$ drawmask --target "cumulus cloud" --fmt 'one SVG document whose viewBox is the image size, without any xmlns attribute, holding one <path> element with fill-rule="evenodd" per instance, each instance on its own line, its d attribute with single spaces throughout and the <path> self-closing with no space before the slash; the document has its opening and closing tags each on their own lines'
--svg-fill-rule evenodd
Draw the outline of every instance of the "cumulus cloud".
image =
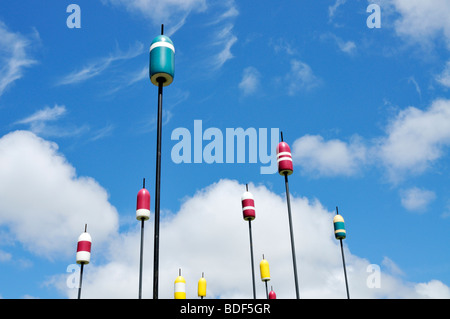
<svg viewBox="0 0 450 319">
<path fill-rule="evenodd" d="M 360 169 L 362 165 L 366 162 L 367 150 L 364 144 L 361 142 L 359 137 L 353 137 L 349 143 L 344 142 L 336 139 L 325 141 L 323 137 L 319 135 L 306 135 L 294 141 L 293 145 L 292 154 L 296 165 L 300 165 L 307 173 L 323 176 L 331 176 L 344 175 L 348 176 L 356 174 Z"/>
<path fill-rule="evenodd" d="M 159 298 L 173 299 L 173 283 L 180 267 L 187 283 L 187 298 L 197 298 L 197 282 L 203 271 L 208 283 L 207 298 L 248 298 L 252 296 L 252 286 L 247 222 L 243 221 L 240 198 L 246 187 L 236 181 L 224 179 L 208 186 L 186 199 L 177 212 L 162 219 L 160 238 L 160 261 Z M 334 238 L 332 222 L 334 214 L 323 207 L 319 201 L 291 196 L 299 276 L 300 298 L 346 298 L 345 286 L 339 244 Z M 287 214 L 284 194 L 276 194 L 265 187 L 248 184 L 255 198 L 257 217 L 252 223 L 255 262 L 256 266 L 264 255 L 270 264 L 272 284 L 279 298 L 294 298 L 295 294 Z M 134 227 L 111 240 L 107 255 L 108 260 L 103 264 L 91 263 L 85 271 L 83 282 L 83 298 L 137 298 L 139 255 L 139 224 Z M 350 291 L 353 298 L 396 298 L 447 297 L 448 287 L 438 281 L 416 284 L 403 281 L 398 274 L 402 270 L 374 273 L 373 269 L 380 269 L 365 259 L 352 254 L 346 245 L 345 250 Z M 152 298 L 153 218 L 146 222 L 143 289 L 143 298 Z M 57 275 L 50 280 L 53 285 L 72 298 L 76 297 L 76 289 L 68 289 L 65 283 L 67 276 Z M 257 298 L 265 298 L 265 286 L 257 279 Z M 373 275 L 380 279 L 375 287 L 368 284 Z"/>
<path fill-rule="evenodd" d="M 387 123 L 384 135 L 371 140 L 365 140 L 360 137 L 352 137 L 349 142 L 336 139 L 325 141 L 321 135 L 306 135 L 293 142 L 293 149 L 294 165 L 300 165 L 304 172 L 323 176 L 354 175 L 361 171 L 364 165 L 370 165 L 377 166 L 384 170 L 391 182 L 396 183 L 410 174 L 421 174 L 445 154 L 445 150 L 450 144 L 450 100 L 440 99 L 433 101 L 431 105 L 423 110 L 411 106 L 402 110 Z"/>
<path fill-rule="evenodd" d="M 401 111 L 388 125 L 386 131 L 387 135 L 379 139 L 377 147 L 378 153 L 392 180 L 397 179 L 406 173 L 421 173 L 444 154 L 444 147 L 450 146 L 450 100 L 439 99 L 434 101 L 429 108 L 423 110 L 413 107 L 409 107 Z"/>
<path fill-rule="evenodd" d="M 43 139 L 28 131 L 15 131 L 0 138 L 0 225 L 7 227 L 12 238 L 34 254 L 52 259 L 58 257 L 64 256 L 73 251 L 76 240 L 87 223 L 99 248 L 111 236 L 117 231 L 118 223 L 118 215 L 116 210 L 108 201 L 108 193 L 93 179 L 89 177 L 80 177 L 76 175 L 75 169 L 58 151 L 57 145 Z"/>
<path fill-rule="evenodd" d="M 402 206 L 411 211 L 423 211 L 427 209 L 428 204 L 436 198 L 436 196 L 434 192 L 428 190 L 422 189 L 416 187 L 415 187 L 401 191 L 401 202 Z"/>
<path fill-rule="evenodd" d="M 8 229 L 10 240 L 17 242 L 34 254 L 52 259 L 66 258 L 73 251 L 76 240 L 86 222 L 95 244 L 90 266 L 85 269 L 83 281 L 83 298 L 137 298 L 140 228 L 138 224 L 118 232 L 118 212 L 109 202 L 107 193 L 93 178 L 76 176 L 74 167 L 58 152 L 57 145 L 26 131 L 15 131 L 0 138 L 0 224 Z M 176 213 L 168 215 L 163 214 L 160 241 L 160 298 L 173 298 L 173 281 L 181 267 L 187 282 L 187 298 L 196 298 L 197 281 L 204 271 L 208 282 L 208 298 L 248 298 L 252 295 L 251 272 L 249 264 L 248 225 L 242 219 L 240 197 L 246 187 L 236 181 L 223 179 L 202 189 L 184 201 Z M 329 212 L 319 201 L 293 195 L 291 199 L 299 276 L 300 294 L 302 298 L 345 298 L 346 294 L 339 246 L 333 235 L 332 221 L 335 212 Z M 263 186 L 250 183 L 249 188 L 255 197 L 257 217 L 252 223 L 255 259 L 256 265 L 264 254 L 270 265 L 273 286 L 279 298 L 291 298 L 295 297 L 287 214 L 284 194 L 277 194 Z M 344 245 L 351 296 L 355 298 L 448 298 L 449 288 L 437 279 L 422 283 L 405 282 L 398 274 L 402 271 L 396 267 L 395 271 L 374 273 L 377 268 L 366 259 L 354 255 L 348 247 Z M 152 298 L 153 218 L 146 222 L 143 294 L 144 298 Z M 68 297 L 76 298 L 77 290 L 68 288 L 67 281 L 75 274 L 60 273 L 49 278 L 46 284 L 59 290 Z M 265 298 L 265 287 L 261 282 L 257 287 L 257 298 Z M 7 251 L 0 253 L 2 262 L 8 262 L 14 257 Z M 369 285 L 374 275 L 380 278 L 376 287 Z"/>
<path fill-rule="evenodd" d="M 443 37 L 447 43 L 449 49 L 450 47 L 450 21 L 448 18 L 450 15 L 450 2 L 446 0 L 433 0 L 429 1 L 413 0 L 394 0 L 392 4 L 400 15 L 400 16 L 395 22 L 395 29 L 398 35 L 405 37 L 422 44 L 429 45 L 431 41 L 439 37 Z"/>
</svg>

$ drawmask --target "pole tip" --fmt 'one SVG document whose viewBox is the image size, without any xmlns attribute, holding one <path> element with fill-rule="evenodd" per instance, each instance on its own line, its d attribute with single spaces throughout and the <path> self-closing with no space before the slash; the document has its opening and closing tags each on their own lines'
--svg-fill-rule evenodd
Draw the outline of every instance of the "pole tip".
<svg viewBox="0 0 450 319">
<path fill-rule="evenodd" d="M 284 141 L 283 138 L 283 132 L 282 131 L 280 132 L 281 138 L 282 143 Z"/>
<path fill-rule="evenodd" d="M 87 232 L 87 224 L 85 224 L 85 228 L 84 232 Z"/>
<path fill-rule="evenodd" d="M 145 178 L 143 178 L 143 188 L 145 188 Z"/>
<path fill-rule="evenodd" d="M 161 24 L 161 35 L 165 34 L 164 33 L 164 24 Z"/>
</svg>

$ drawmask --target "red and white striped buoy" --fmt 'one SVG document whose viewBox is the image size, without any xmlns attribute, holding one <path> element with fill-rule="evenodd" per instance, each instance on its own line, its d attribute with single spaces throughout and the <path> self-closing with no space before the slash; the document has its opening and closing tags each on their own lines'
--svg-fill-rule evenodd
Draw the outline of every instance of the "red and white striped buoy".
<svg viewBox="0 0 450 319">
<path fill-rule="evenodd" d="M 286 175 L 284 174 L 291 175 L 293 172 L 293 165 L 291 151 L 289 146 L 286 142 L 282 141 L 278 145 L 276 149 L 277 153 L 278 171 L 280 175 Z"/>
<path fill-rule="evenodd" d="M 89 264 L 90 260 L 91 252 L 91 248 L 92 240 L 90 234 L 86 232 L 86 227 L 84 232 L 79 236 L 77 245 L 76 262 L 78 264 Z"/>
<path fill-rule="evenodd" d="M 256 216 L 255 211 L 254 197 L 253 196 L 248 190 L 242 194 L 241 199 L 243 216 L 244 220 L 254 220 Z"/>
</svg>

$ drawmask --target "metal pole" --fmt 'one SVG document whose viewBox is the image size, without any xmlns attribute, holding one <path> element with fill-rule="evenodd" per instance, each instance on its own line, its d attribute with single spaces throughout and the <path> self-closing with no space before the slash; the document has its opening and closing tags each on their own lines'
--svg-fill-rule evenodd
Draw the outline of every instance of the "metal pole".
<svg viewBox="0 0 450 319">
<path fill-rule="evenodd" d="M 81 299 L 81 294 L 82 282 L 83 272 L 84 264 L 82 261 L 81 265 L 80 276 L 79 284 L 78 295 L 78 299 Z"/>
<path fill-rule="evenodd" d="M 250 244 L 251 260 L 252 276 L 253 292 L 253 296 L 255 300 L 256 298 L 256 291 L 255 278 L 254 267 L 253 248 L 252 235 L 251 224 L 251 220 L 249 220 L 249 230 Z"/>
<path fill-rule="evenodd" d="M 142 280 L 143 262 L 143 255 L 144 237 L 144 218 L 142 218 L 141 221 L 141 238 L 140 257 L 140 262 L 139 281 L 139 299 L 142 299 Z"/>
<path fill-rule="evenodd" d="M 294 241 L 294 237 L 292 223 L 291 211 L 290 198 L 288 181 L 288 177 L 287 173 L 284 174 L 285 178 L 286 193 L 287 201 L 288 215 L 289 221 L 290 233 L 291 245 L 293 262 L 294 276 L 295 281 L 296 297 L 298 300 L 300 297 L 299 293 L 298 280 L 297 271 L 296 258 Z"/>
<path fill-rule="evenodd" d="M 349 292 L 347 276 L 345 263 L 344 252 L 342 239 L 340 239 L 340 242 L 342 257 L 344 271 L 345 281 L 346 285 L 347 299 L 350 299 Z"/>
<path fill-rule="evenodd" d="M 269 295 L 267 281 L 265 281 L 266 294 L 266 298 L 269 299 Z"/>
<path fill-rule="evenodd" d="M 156 168 L 156 172 L 155 199 L 155 221 L 154 244 L 154 267 L 153 290 L 153 299 L 158 299 L 158 295 L 159 257 L 159 237 L 160 215 L 160 187 L 161 165 L 161 152 L 162 118 L 162 105 L 163 85 L 164 79 L 159 77 L 158 82 L 158 108 L 157 131 L 157 147 Z"/>
</svg>

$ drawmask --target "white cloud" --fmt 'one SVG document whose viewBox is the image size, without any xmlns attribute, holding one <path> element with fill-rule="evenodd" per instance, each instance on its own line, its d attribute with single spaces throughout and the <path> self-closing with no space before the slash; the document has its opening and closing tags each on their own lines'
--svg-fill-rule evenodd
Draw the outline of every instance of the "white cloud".
<svg viewBox="0 0 450 319">
<path fill-rule="evenodd" d="M 0 138 L 0 225 L 6 226 L 10 233 L 10 237 L 34 254 L 52 259 L 66 257 L 74 254 L 74 246 L 79 235 L 84 229 L 84 224 L 87 223 L 96 247 L 100 247 L 105 244 L 110 237 L 115 235 L 118 227 L 118 215 L 115 209 L 108 201 L 108 193 L 95 180 L 89 177 L 76 177 L 75 169 L 57 150 L 57 145 L 42 139 L 30 132 L 24 131 L 15 131 Z"/>
<path fill-rule="evenodd" d="M 86 125 L 82 126 L 75 126 L 70 124 L 60 125 L 53 124 L 53 125 L 48 122 L 54 122 L 60 119 L 66 114 L 67 110 L 64 105 L 56 105 L 52 108 L 47 106 L 43 109 L 37 111 L 31 115 L 23 119 L 16 121 L 13 125 L 27 125 L 29 130 L 38 135 L 45 137 L 60 137 L 75 136 L 81 134 L 89 129 Z"/>
<path fill-rule="evenodd" d="M 139 42 L 135 44 L 135 46 L 130 48 L 127 52 L 122 52 L 118 49 L 114 52 L 105 57 L 100 58 L 84 67 L 80 70 L 73 71 L 60 79 L 57 83 L 57 85 L 63 85 L 74 84 L 82 82 L 97 76 L 99 75 L 111 66 L 114 62 L 118 61 L 131 59 L 143 53 L 144 51 L 144 47 L 142 43 Z"/>
<path fill-rule="evenodd" d="M 7 88 L 15 81 L 19 79 L 23 76 L 24 69 L 31 66 L 37 62 L 34 59 L 30 58 L 28 51 L 31 44 L 31 40 L 20 34 L 11 32 L 1 20 L 0 23 L 0 60 L 1 64 L 0 69 L 0 96 L 4 93 Z"/>
<path fill-rule="evenodd" d="M 448 61 L 447 61 L 442 73 L 436 76 L 436 81 L 440 83 L 442 85 L 448 88 L 450 88 L 450 60 Z"/>
<path fill-rule="evenodd" d="M 332 33 L 328 33 L 321 35 L 321 39 L 331 39 L 335 42 L 339 49 L 341 51 L 350 55 L 354 54 L 357 48 L 355 42 L 351 41 L 346 41 Z"/>
<path fill-rule="evenodd" d="M 422 189 L 416 188 L 418 187 L 414 187 L 409 189 L 403 190 L 401 192 L 401 202 L 402 206 L 411 211 L 422 211 L 426 210 L 427 206 L 431 202 L 436 198 L 436 194 L 433 192 L 428 190 Z"/>
<path fill-rule="evenodd" d="M 334 5 L 328 7 L 328 12 L 330 21 L 332 20 L 338 8 L 346 3 L 347 0 L 336 0 L 334 4 Z"/>
<path fill-rule="evenodd" d="M 220 51 L 213 56 L 212 61 L 213 68 L 217 69 L 221 68 L 224 64 L 226 62 L 234 57 L 231 51 L 231 47 L 237 42 L 237 37 L 233 34 L 232 30 L 234 26 L 230 23 L 229 23 L 215 33 L 215 42 L 212 44 L 221 48 Z"/>
<path fill-rule="evenodd" d="M 64 105 L 60 106 L 56 104 L 53 108 L 47 107 L 49 106 L 44 107 L 44 109 L 37 111 L 33 114 L 21 120 L 19 120 L 14 124 L 28 124 L 36 122 L 45 121 L 52 121 L 57 119 L 66 113 L 66 108 Z"/>
<path fill-rule="evenodd" d="M 400 17 L 396 20 L 394 24 L 397 34 L 424 45 L 430 45 L 431 41 L 437 38 L 443 38 L 447 43 L 448 48 L 450 48 L 450 21 L 448 18 L 450 15 L 450 2 L 446 0 L 431 0 L 427 1 L 417 0 L 394 0 L 389 4 L 395 6 L 394 10 L 400 14 Z M 378 2 L 371 0 L 368 2 Z"/>
<path fill-rule="evenodd" d="M 323 176 L 354 175 L 358 173 L 364 165 L 375 165 L 385 170 L 391 182 L 396 183 L 410 174 L 421 174 L 445 154 L 445 150 L 450 144 L 450 100 L 439 99 L 432 102 L 431 106 L 423 110 L 411 106 L 401 111 L 387 123 L 384 135 L 369 141 L 355 136 L 348 142 L 335 139 L 327 141 L 320 135 L 306 135 L 294 141 L 292 151 L 295 165 L 301 166 L 306 173 L 317 174 Z"/>
<path fill-rule="evenodd" d="M 177 213 L 162 218 L 160 243 L 159 298 L 173 299 L 173 283 L 180 267 L 186 280 L 187 298 L 197 298 L 197 282 L 203 271 L 208 283 L 207 298 L 251 298 L 252 288 L 248 234 L 248 223 L 242 219 L 240 197 L 246 186 L 230 180 L 222 180 L 199 191 L 183 203 Z M 329 212 L 318 202 L 294 196 L 291 197 L 301 298 L 346 298 L 345 287 L 340 248 L 333 235 L 333 212 Z M 257 214 L 252 224 L 258 298 L 265 298 L 265 286 L 259 279 L 258 264 L 264 254 L 270 265 L 271 277 L 269 284 L 273 286 L 279 298 L 295 298 L 288 222 L 284 194 L 275 194 L 265 187 L 250 184 L 249 188 L 255 198 Z M 83 281 L 83 298 L 137 298 L 138 286 L 140 225 L 135 220 L 136 226 L 111 240 L 105 255 L 109 257 L 105 264 L 90 263 L 85 269 Z M 397 298 L 446 297 L 446 286 L 439 281 L 420 284 L 408 283 L 397 277 L 399 270 L 390 274 L 382 272 L 379 289 L 367 287 L 369 261 L 353 254 L 345 245 L 345 250 L 350 292 L 353 298 Z M 143 297 L 152 299 L 153 223 L 153 217 L 145 225 Z M 68 276 L 56 275 L 49 282 L 71 298 L 76 298 L 77 289 L 69 289 L 64 285 Z"/>
<path fill-rule="evenodd" d="M 309 90 L 314 88 L 320 85 L 321 81 L 313 72 L 309 65 L 299 60 L 293 59 L 291 62 L 291 68 L 289 73 L 285 76 L 284 81 L 288 82 L 287 89 L 289 95 L 294 95 L 301 91 Z"/>
<path fill-rule="evenodd" d="M 430 282 L 426 283 L 420 283 L 414 286 L 417 293 L 427 298 L 438 299 L 438 298 L 442 298 L 449 299 L 450 297 L 450 291 L 449 287 L 445 285 L 441 282 L 437 280 L 431 280 Z"/>
<path fill-rule="evenodd" d="M 378 155 L 387 169 L 391 179 L 396 180 L 405 173 L 422 173 L 432 163 L 443 155 L 445 147 L 450 145 L 450 100 L 439 99 L 434 101 L 428 109 L 423 110 L 413 107 L 409 107 L 401 111 L 388 125 L 386 130 L 387 136 L 379 139 L 377 147 Z"/>
<path fill-rule="evenodd" d="M 242 79 L 240 83 L 239 84 L 239 88 L 245 96 L 246 95 L 250 95 L 256 92 L 260 84 L 260 78 L 261 76 L 259 72 L 256 68 L 252 67 L 248 67 L 244 69 Z"/>
<path fill-rule="evenodd" d="M 349 176 L 358 173 L 361 167 L 366 161 L 367 149 L 357 136 L 353 137 L 348 143 L 335 139 L 327 141 L 324 141 L 323 137 L 319 135 L 306 135 L 294 141 L 292 152 L 294 163 L 301 166 L 304 171 L 315 175 L 326 176 L 336 176 L 340 175 Z"/>
</svg>

